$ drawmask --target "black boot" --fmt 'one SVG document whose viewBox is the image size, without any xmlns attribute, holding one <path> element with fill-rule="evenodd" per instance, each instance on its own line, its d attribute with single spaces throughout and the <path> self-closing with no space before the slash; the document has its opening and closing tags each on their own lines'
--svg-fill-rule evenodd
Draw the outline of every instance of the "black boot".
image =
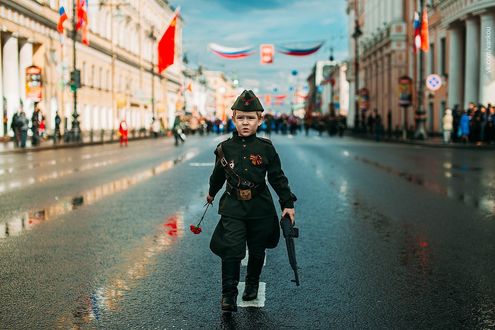
<svg viewBox="0 0 495 330">
<path fill-rule="evenodd" d="M 242 298 L 245 301 L 250 301 L 256 299 L 258 291 L 259 285 L 259 279 L 262 269 L 264 260 L 264 256 L 260 257 L 260 256 L 249 255 L 246 278 L 245 289 Z"/>
<path fill-rule="evenodd" d="M 237 312 L 237 297 L 238 291 L 237 286 L 239 281 L 240 271 L 240 261 L 232 261 L 222 261 L 222 296 L 221 305 L 222 311 L 227 312 Z"/>
</svg>

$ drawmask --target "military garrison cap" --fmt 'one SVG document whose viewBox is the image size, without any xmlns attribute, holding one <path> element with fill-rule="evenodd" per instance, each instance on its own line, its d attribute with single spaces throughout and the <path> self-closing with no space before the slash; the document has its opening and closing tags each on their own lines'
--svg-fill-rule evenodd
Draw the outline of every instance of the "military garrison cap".
<svg viewBox="0 0 495 330">
<path fill-rule="evenodd" d="M 247 112 L 253 112 L 258 111 L 263 112 L 264 110 L 258 98 L 254 93 L 252 90 L 246 91 L 248 90 L 244 90 L 234 103 L 231 108 L 233 110 L 237 110 Z"/>
</svg>

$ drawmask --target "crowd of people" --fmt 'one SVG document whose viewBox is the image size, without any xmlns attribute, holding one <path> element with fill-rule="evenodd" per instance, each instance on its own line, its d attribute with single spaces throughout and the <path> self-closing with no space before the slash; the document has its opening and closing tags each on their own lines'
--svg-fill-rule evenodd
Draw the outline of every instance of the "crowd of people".
<svg viewBox="0 0 495 330">
<path fill-rule="evenodd" d="M 29 128 L 32 132 L 31 139 L 31 145 L 35 146 L 39 145 L 41 140 L 47 138 L 46 129 L 46 124 L 45 117 L 39 108 L 35 107 L 31 119 L 29 120 L 26 114 L 23 110 L 17 112 L 13 115 L 10 127 L 14 134 L 14 143 L 16 147 L 25 148 L 28 136 Z M 60 117 L 58 117 L 58 122 L 60 125 Z M 31 120 L 31 126 L 29 125 Z M 57 117 L 56 120 L 57 123 Z"/>
<path fill-rule="evenodd" d="M 468 108 L 469 109 L 460 109 L 457 105 L 452 109 L 447 109 L 442 120 L 443 132 L 443 138 L 445 143 L 455 142 L 468 143 L 468 142 L 477 144 L 475 145 L 488 144 L 495 144 L 495 105 L 487 104 L 489 105 L 477 104 L 470 102 Z"/>
</svg>

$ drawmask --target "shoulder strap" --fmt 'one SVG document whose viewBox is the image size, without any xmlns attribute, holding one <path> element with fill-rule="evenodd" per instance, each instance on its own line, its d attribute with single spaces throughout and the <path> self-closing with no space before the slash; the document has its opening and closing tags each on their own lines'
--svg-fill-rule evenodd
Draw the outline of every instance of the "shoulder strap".
<svg viewBox="0 0 495 330">
<path fill-rule="evenodd" d="M 228 175 L 237 179 L 237 187 L 238 187 L 242 184 L 251 188 L 254 188 L 256 185 L 252 182 L 241 177 L 231 168 L 227 161 L 223 152 L 221 142 L 217 147 L 216 151 L 219 158 L 222 166 Z"/>
</svg>

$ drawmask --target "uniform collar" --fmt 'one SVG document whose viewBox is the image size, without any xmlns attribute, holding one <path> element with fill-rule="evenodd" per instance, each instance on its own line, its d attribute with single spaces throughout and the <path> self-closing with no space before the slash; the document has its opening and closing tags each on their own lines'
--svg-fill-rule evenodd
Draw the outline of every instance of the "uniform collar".
<svg viewBox="0 0 495 330">
<path fill-rule="evenodd" d="M 251 135 L 247 137 L 242 137 L 238 135 L 237 131 L 234 131 L 233 134 L 233 140 L 238 143 L 248 143 L 252 142 L 256 140 L 256 134 Z"/>
</svg>

